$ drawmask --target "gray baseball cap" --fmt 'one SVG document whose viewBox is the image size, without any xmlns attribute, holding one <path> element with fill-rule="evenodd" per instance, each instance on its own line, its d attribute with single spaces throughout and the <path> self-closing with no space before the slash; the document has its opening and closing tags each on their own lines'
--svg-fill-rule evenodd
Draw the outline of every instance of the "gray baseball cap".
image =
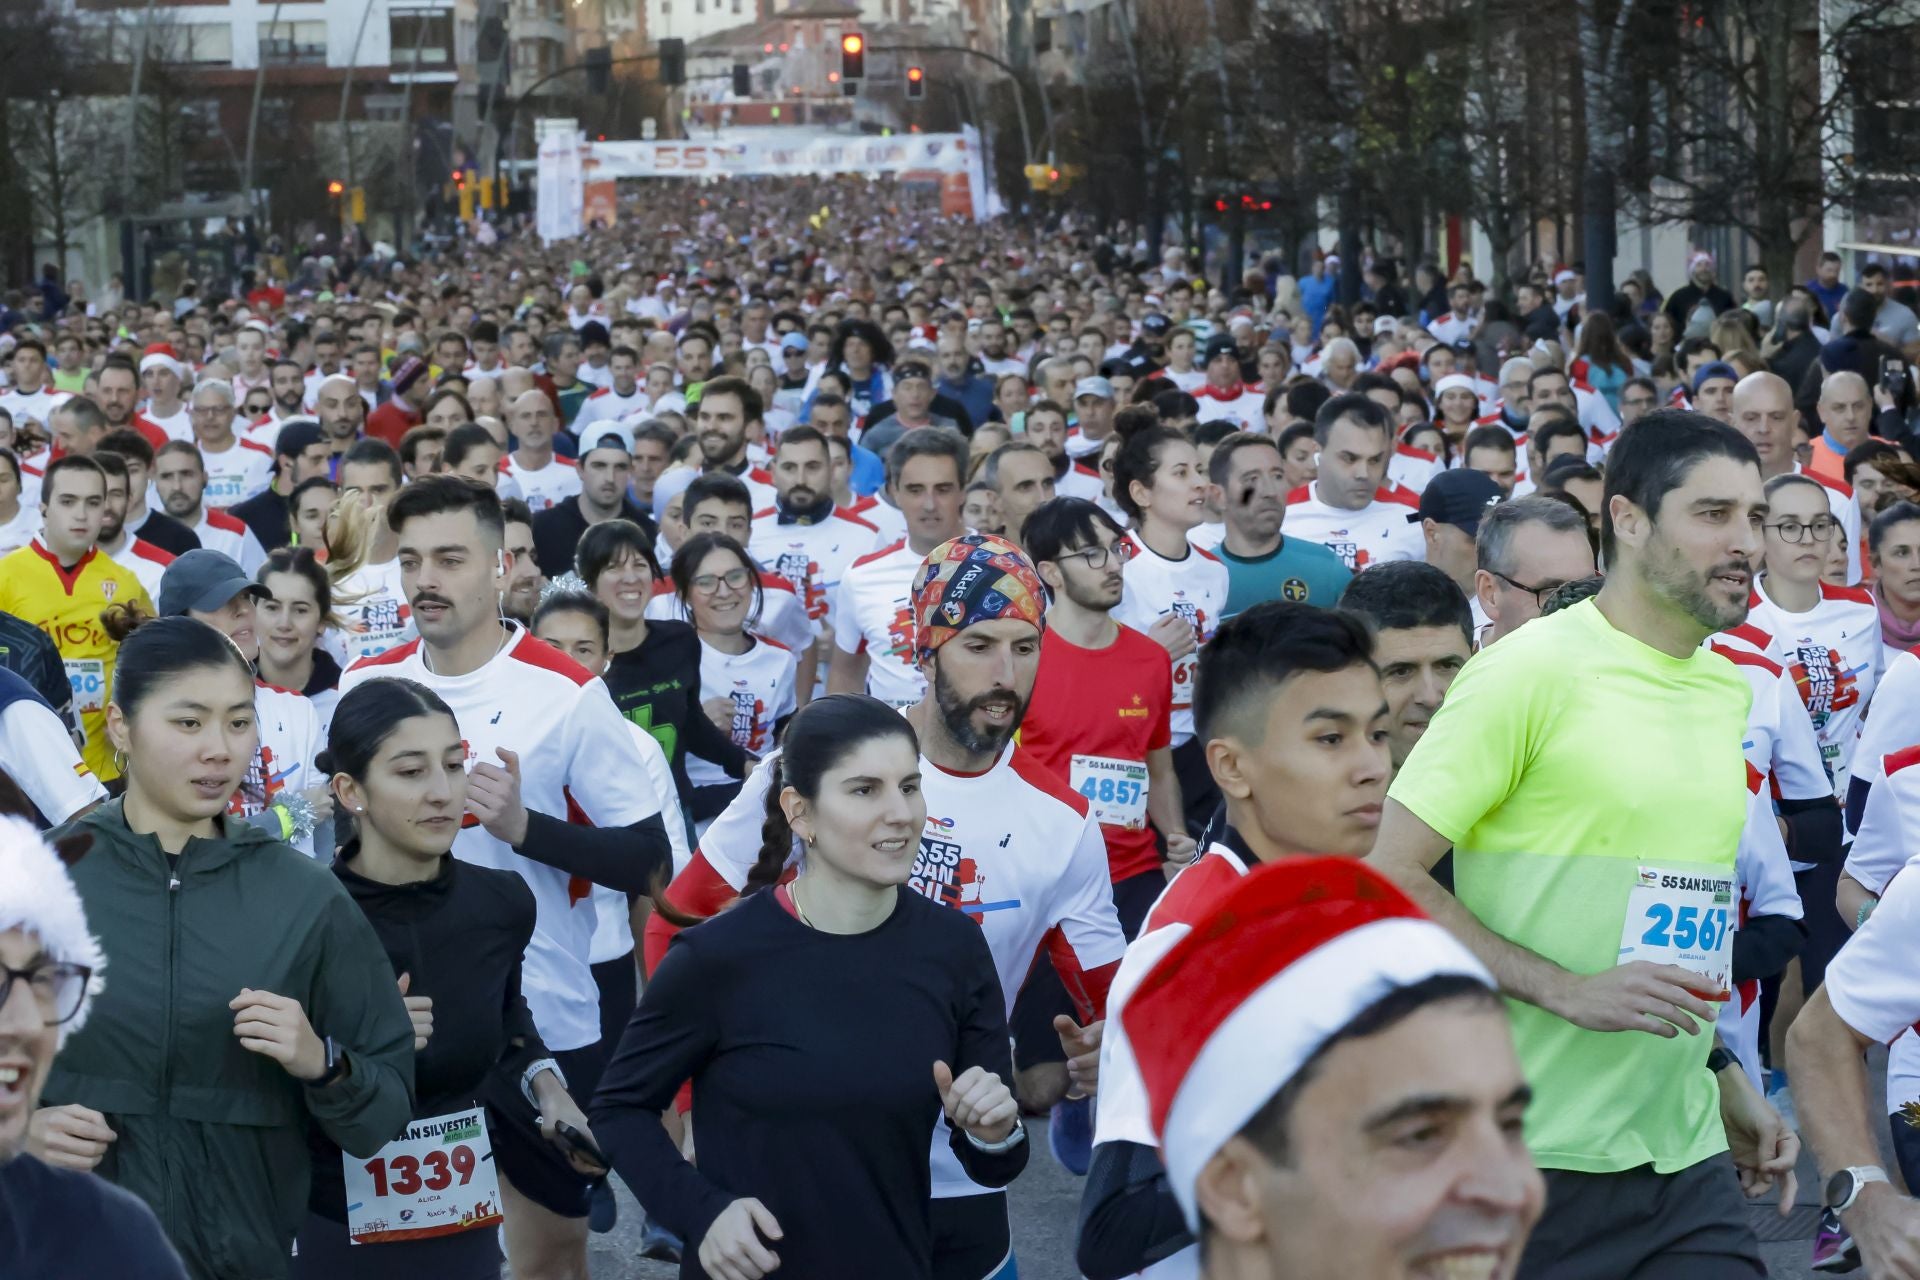
<svg viewBox="0 0 1920 1280">
<path fill-rule="evenodd" d="M 164 569 L 156 605 L 161 616 L 175 616 L 195 612 L 209 613 L 221 609 L 238 594 L 249 591 L 257 598 L 271 598 L 268 590 L 248 577 L 234 560 L 222 553 L 199 547 L 177 557 Z"/>
</svg>

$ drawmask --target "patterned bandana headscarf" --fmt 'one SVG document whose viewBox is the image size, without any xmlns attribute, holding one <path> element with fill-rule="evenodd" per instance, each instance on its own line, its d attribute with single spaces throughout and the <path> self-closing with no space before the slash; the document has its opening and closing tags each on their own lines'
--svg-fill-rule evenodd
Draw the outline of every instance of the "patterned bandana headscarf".
<svg viewBox="0 0 1920 1280">
<path fill-rule="evenodd" d="M 1035 569 L 1020 548 L 998 537 L 971 533 L 945 542 L 928 556 L 916 575 L 913 595 L 916 655 L 924 659 L 965 629 L 979 623 L 1004 618 L 1026 621 L 1038 628 L 1043 625 L 1045 595 Z"/>
</svg>

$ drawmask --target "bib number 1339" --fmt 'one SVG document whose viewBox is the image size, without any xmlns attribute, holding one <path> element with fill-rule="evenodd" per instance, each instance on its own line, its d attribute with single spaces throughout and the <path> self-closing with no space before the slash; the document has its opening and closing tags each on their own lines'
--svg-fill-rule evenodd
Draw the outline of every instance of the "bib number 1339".
<svg viewBox="0 0 1920 1280">
<path fill-rule="evenodd" d="M 366 1161 L 342 1153 L 350 1240 L 354 1244 L 385 1243 L 424 1238 L 498 1225 L 502 1220 L 499 1185 L 482 1108 L 412 1121 L 405 1133 Z"/>
<path fill-rule="evenodd" d="M 1642 866 L 1638 871 L 1638 880 L 1629 897 L 1618 957 L 1620 963 L 1638 961 L 1683 967 L 1703 976 L 1707 993 L 1730 990 L 1732 942 L 1738 923 L 1737 900 L 1733 876 Z"/>
</svg>

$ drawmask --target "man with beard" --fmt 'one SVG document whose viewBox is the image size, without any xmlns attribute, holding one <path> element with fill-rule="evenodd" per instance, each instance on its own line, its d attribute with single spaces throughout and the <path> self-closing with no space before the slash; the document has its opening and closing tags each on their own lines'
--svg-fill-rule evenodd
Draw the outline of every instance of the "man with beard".
<svg viewBox="0 0 1920 1280">
<path fill-rule="evenodd" d="M 266 415 L 252 422 L 247 429 L 247 436 L 269 446 L 283 425 L 291 419 L 307 416 L 305 372 L 298 362 L 286 358 L 274 362 L 270 370 L 269 391 L 273 402 Z M 319 403 L 319 396 L 316 388 L 316 409 Z"/>
<path fill-rule="evenodd" d="M 128 477 L 130 531 L 136 536 L 176 556 L 200 546 L 198 536 L 185 525 L 157 508 L 151 499 L 150 482 L 156 459 L 154 447 L 138 431 L 108 431 L 95 448 L 95 454 L 114 453 L 126 461 Z"/>
<path fill-rule="evenodd" d="M 775 503 L 776 495 L 772 478 L 766 471 L 752 466 L 746 452 L 750 429 L 763 423 L 764 405 L 760 394 L 743 378 L 721 377 L 706 384 L 698 402 L 695 429 L 705 472 L 721 472 L 741 480 L 748 488 L 756 512 Z"/>
<path fill-rule="evenodd" d="M 1240 431 L 1218 442 L 1208 462 L 1208 479 L 1217 492 L 1224 519 L 1225 537 L 1214 553 L 1228 567 L 1229 589 L 1222 622 L 1262 601 L 1281 600 L 1331 606 L 1353 575 L 1336 554 L 1319 543 L 1282 535 L 1288 489 L 1282 451 L 1271 436 Z"/>
<path fill-rule="evenodd" d="M 101 526 L 96 545 L 100 551 L 134 574 L 149 595 L 157 598 L 161 577 L 167 564 L 173 561 L 174 555 L 131 533 L 125 525 L 129 504 L 129 468 L 126 460 L 117 453 L 97 451 L 93 456 L 106 477 L 105 499 Z"/>
<path fill-rule="evenodd" d="M 1098 499 L 1104 491 L 1098 472 L 1083 464 L 1076 463 L 1069 454 L 1067 416 L 1066 410 L 1055 401 L 1042 399 L 1027 411 L 1025 438 L 1047 455 L 1054 469 L 1054 490 L 1056 495 L 1093 501 Z"/>
<path fill-rule="evenodd" d="M 184 524 L 199 540 L 200 546 L 219 551 L 240 564 L 247 574 L 255 573 L 266 558 L 265 549 L 243 521 L 223 510 L 204 504 L 207 475 L 199 450 L 190 442 L 172 441 L 156 453 L 153 481 L 154 493 L 165 513 Z"/>
<path fill-rule="evenodd" d="M 314 390 L 315 414 L 327 438 L 336 476 L 341 459 L 360 437 L 366 418 L 365 402 L 352 379 L 341 374 L 323 379 Z"/>
<path fill-rule="evenodd" d="M 530 627 L 549 575 L 537 558 L 537 520 L 523 500 L 508 498 L 501 501 L 504 523 L 504 546 L 508 556 L 510 567 L 500 594 L 502 615 Z M 566 567 L 572 568 L 571 552 Z"/>
<path fill-rule="evenodd" d="M 1701 642 L 1746 618 L 1767 507 L 1757 453 L 1741 434 L 1696 412 L 1650 413 L 1612 448 L 1601 539 L 1609 571 L 1599 596 L 1524 626 L 1467 664 L 1392 785 L 1370 861 L 1475 952 L 1508 994 L 1516 1046 L 1539 1103 L 1527 1116 L 1526 1139 L 1547 1174 L 1550 1207 L 1519 1268 L 1521 1277 L 1659 1274 L 1728 1277 L 1765 1274 L 1741 1189 L 1756 1193 L 1790 1172 L 1798 1145 L 1737 1071 L 1738 1087 L 1706 1071 L 1715 1006 L 1730 994 L 1736 855 L 1749 806 L 1743 750 L 1750 691 L 1732 665 Z M 1457 898 L 1429 874 L 1451 847 Z M 1694 920 L 1690 933 L 1661 925 Z"/>
<path fill-rule="evenodd" d="M 831 457 L 825 437 L 811 427 L 795 426 L 784 433 L 772 461 L 776 504 L 755 512 L 747 549 L 764 570 L 782 577 L 797 590 L 813 623 L 816 637 L 831 642 L 838 586 L 850 565 L 875 549 L 879 534 L 872 524 L 835 509 L 831 488 Z M 803 670 L 817 670 L 818 642 L 809 655 L 797 655 Z"/>
<path fill-rule="evenodd" d="M 623 519 L 635 523 L 653 537 L 658 533 L 650 514 L 633 505 L 626 496 L 633 461 L 624 445 L 625 433 L 609 422 L 596 424 L 597 439 L 582 439 L 583 450 L 577 469 L 581 491 L 534 515 L 532 525 L 532 548 L 540 572 L 551 578 L 563 575 L 573 567 L 575 546 L 589 527 L 608 520 Z"/>
<path fill-rule="evenodd" d="M 139 376 L 132 362 L 123 356 L 109 355 L 96 376 L 96 388 L 93 398 L 105 420 L 108 429 L 139 428 L 140 416 L 137 412 L 139 389 Z M 161 433 L 147 437 L 157 447 L 169 438 Z"/>
<path fill-rule="evenodd" d="M 1018 1094 L 1029 1109 L 1050 1107 L 1073 1086 L 1093 1093 L 1106 992 L 1125 946 L 1110 888 L 1104 842 L 1086 800 L 1055 780 L 1014 740 L 1033 692 L 1040 656 L 1045 590 L 1027 558 L 1012 544 L 986 535 L 965 535 L 934 548 L 917 575 L 912 599 L 916 652 L 931 695 L 905 712 L 920 741 L 927 817 L 908 889 L 967 913 L 980 924 L 1010 1009 L 1039 948 L 1045 945 L 1085 1027 L 1062 1017 L 1058 1026 L 1015 1030 L 1017 1065 L 1045 1050 L 1032 1040 L 1043 1039 L 1069 1059 L 1018 1072 Z M 938 1280 L 980 1280 L 1007 1267 L 1012 1255 L 1005 1195 L 970 1182 L 951 1153 L 947 1125 L 941 1120 L 932 1141 L 933 1276 Z M 725 812 L 704 832 L 692 862 L 674 879 L 665 896 L 680 910 L 708 916 L 739 894 L 758 856 L 770 782 L 769 763 L 763 760 Z M 657 912 L 647 927 L 645 957 L 649 971 L 661 960 L 674 929 Z"/>
</svg>

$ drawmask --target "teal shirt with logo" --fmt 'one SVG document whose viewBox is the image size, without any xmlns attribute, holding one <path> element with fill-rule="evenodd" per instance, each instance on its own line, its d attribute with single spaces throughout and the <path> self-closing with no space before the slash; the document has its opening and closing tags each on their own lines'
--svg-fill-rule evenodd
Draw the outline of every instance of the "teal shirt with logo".
<svg viewBox="0 0 1920 1280">
<path fill-rule="evenodd" d="M 1283 600 L 1333 608 L 1352 576 L 1338 555 L 1319 543 L 1284 536 L 1278 549 L 1261 557 L 1243 558 L 1230 552 L 1223 542 L 1213 553 L 1226 565 L 1229 575 L 1229 591 L 1223 614 L 1223 620 L 1266 600 Z"/>
</svg>

